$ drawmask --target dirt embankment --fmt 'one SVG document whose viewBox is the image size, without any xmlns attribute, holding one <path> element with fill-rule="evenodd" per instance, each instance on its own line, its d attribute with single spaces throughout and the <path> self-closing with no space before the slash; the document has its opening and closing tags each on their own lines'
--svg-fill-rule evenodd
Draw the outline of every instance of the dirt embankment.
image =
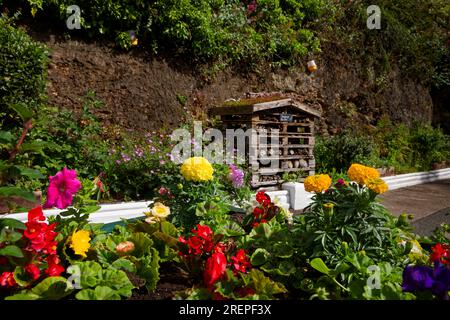
<svg viewBox="0 0 450 320">
<path fill-rule="evenodd" d="M 142 52 L 119 52 L 106 45 L 59 39 L 49 35 L 44 36 L 32 34 L 32 36 L 46 43 L 52 52 L 49 70 L 49 80 L 48 95 L 51 104 L 75 110 L 81 110 L 81 99 L 88 90 L 94 90 L 99 98 L 105 102 L 105 106 L 95 112 L 105 124 L 115 124 L 131 129 L 144 131 L 177 126 L 185 121 L 186 111 L 190 110 L 197 118 L 202 118 L 206 109 L 219 105 L 226 99 L 243 97 L 247 92 L 276 91 L 298 94 L 303 101 L 319 108 L 325 113 L 320 125 L 322 132 L 334 132 L 342 128 L 370 125 L 374 125 L 379 117 L 384 114 L 394 120 L 408 123 L 414 120 L 430 123 L 432 118 L 432 100 L 427 88 L 410 79 L 402 77 L 395 63 L 388 74 L 377 75 L 361 62 L 352 60 L 343 50 L 331 45 L 323 49 L 323 53 L 315 58 L 320 69 L 312 75 L 307 74 L 303 66 L 289 71 L 269 72 L 263 75 L 250 74 L 238 75 L 231 71 L 220 72 L 215 78 L 206 81 L 180 60 L 173 62 L 152 58 Z"/>
</svg>

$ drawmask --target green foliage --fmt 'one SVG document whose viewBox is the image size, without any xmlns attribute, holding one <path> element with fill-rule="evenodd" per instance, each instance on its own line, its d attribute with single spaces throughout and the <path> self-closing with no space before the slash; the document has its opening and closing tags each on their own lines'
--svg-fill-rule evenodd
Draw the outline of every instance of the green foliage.
<svg viewBox="0 0 450 320">
<path fill-rule="evenodd" d="M 378 122 L 377 127 L 372 135 L 375 139 L 378 151 L 379 164 L 386 166 L 393 166 L 399 174 L 408 171 L 428 170 L 433 169 L 433 164 L 450 160 L 450 137 L 444 134 L 440 128 L 434 128 L 428 125 L 416 123 L 409 127 L 403 124 L 394 124 L 388 118 L 383 118 Z"/>
<path fill-rule="evenodd" d="M 133 286 L 124 271 L 113 269 L 114 268 L 103 269 L 99 263 L 92 261 L 87 261 L 85 262 L 78 262 L 74 264 L 80 268 L 81 282 L 80 283 L 82 290 L 77 293 L 75 297 L 79 300 L 120 300 L 122 297 L 127 298 L 131 297 Z"/>
<path fill-rule="evenodd" d="M 261 62 L 269 61 L 275 66 L 292 65 L 309 52 L 320 50 L 318 37 L 306 26 L 320 15 L 325 1 L 272 1 L 262 0 L 258 1 L 255 10 L 250 10 L 250 1 L 229 0 L 225 1 L 160 0 L 149 2 L 144 1 L 126 2 L 116 0 L 92 1 L 82 0 L 77 3 L 82 9 L 81 20 L 82 32 L 91 37 L 103 36 L 117 41 L 120 46 L 126 49 L 130 48 L 129 31 L 133 30 L 141 42 L 155 53 L 164 51 L 190 57 L 195 62 L 213 62 L 222 67 L 231 64 L 238 64 L 246 68 L 251 67 Z M 43 16 L 63 20 L 67 19 L 67 7 L 73 3 L 66 0 L 43 1 Z"/>
<path fill-rule="evenodd" d="M 43 102 L 45 96 L 46 76 L 48 57 L 48 51 L 44 46 L 34 41 L 23 31 L 14 27 L 6 17 L 0 16 L 0 126 L 4 129 L 12 129 L 21 121 L 17 118 L 17 114 L 21 115 L 24 121 L 30 119 L 33 112 L 38 111 Z M 17 113 L 11 112 L 14 109 Z"/>
<path fill-rule="evenodd" d="M 373 152 L 374 148 L 373 143 L 369 137 L 358 135 L 348 131 L 344 131 L 332 137 L 317 139 L 314 151 L 314 153 L 316 160 L 317 170 L 321 172 L 331 172 L 334 170 L 337 172 L 342 172 L 347 170 L 352 163 L 359 163 L 366 164 L 368 159 Z"/>
<path fill-rule="evenodd" d="M 124 227 L 117 226 L 114 233 L 110 234 L 105 240 L 97 244 L 96 247 L 98 260 L 105 268 L 123 270 L 133 273 L 142 280 L 142 286 L 145 286 L 149 293 L 155 289 L 159 279 L 159 256 L 158 252 L 153 246 L 153 241 L 147 234 L 140 232 L 136 232 L 132 233 Z M 117 246 L 127 240 L 134 245 L 134 248 L 129 252 L 123 254 L 117 251 Z"/>
<path fill-rule="evenodd" d="M 67 286 L 67 280 L 62 277 L 48 277 L 42 281 L 30 290 L 24 290 L 14 295 L 6 297 L 5 300 L 58 300 L 63 298 L 71 294 L 72 290 Z"/>
</svg>

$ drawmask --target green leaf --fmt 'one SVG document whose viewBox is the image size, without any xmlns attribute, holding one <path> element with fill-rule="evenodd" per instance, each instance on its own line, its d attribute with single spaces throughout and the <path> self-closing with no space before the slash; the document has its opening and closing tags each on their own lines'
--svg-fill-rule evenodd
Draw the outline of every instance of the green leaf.
<svg viewBox="0 0 450 320">
<path fill-rule="evenodd" d="M 310 263 L 311 267 L 324 274 L 328 275 L 330 274 L 330 270 L 326 265 L 321 258 L 314 258 Z"/>
<path fill-rule="evenodd" d="M 23 256 L 23 253 L 21 249 L 18 247 L 14 245 L 9 245 L 1 249 L 0 250 L 0 255 L 9 256 L 20 258 L 24 257 Z"/>
<path fill-rule="evenodd" d="M 84 207 L 80 209 L 80 213 L 83 214 L 90 214 L 95 212 L 99 210 L 101 207 L 97 205 L 92 205 L 94 206 L 84 206 Z"/>
<path fill-rule="evenodd" d="M 273 247 L 273 251 L 272 251 L 275 256 L 282 258 L 290 258 L 293 254 L 293 248 L 287 244 L 285 243 L 275 243 Z"/>
<path fill-rule="evenodd" d="M 16 294 L 11 296 L 6 297 L 5 300 L 39 300 L 40 298 L 41 297 L 37 295 L 30 292 L 28 292 L 24 291 L 26 292 Z"/>
<path fill-rule="evenodd" d="M 26 229 L 26 227 L 24 223 L 18 220 L 10 218 L 4 218 L 0 219 L 0 227 L 2 228 L 7 227 L 15 229 L 24 230 Z"/>
<path fill-rule="evenodd" d="M 227 221 L 226 225 L 221 225 L 216 232 L 223 235 L 228 237 L 232 237 L 244 235 L 247 233 L 245 231 L 237 222 L 233 221 Z"/>
<path fill-rule="evenodd" d="M 251 259 L 251 264 L 254 266 L 260 266 L 266 263 L 267 262 L 269 257 L 270 257 L 270 253 L 265 249 L 261 248 L 257 248 L 253 254 L 252 255 L 250 261 Z"/>
<path fill-rule="evenodd" d="M 79 262 L 75 264 L 80 267 L 81 281 L 81 286 L 84 288 L 94 287 L 99 284 L 101 280 L 102 272 L 102 268 L 100 264 L 96 262 L 92 261 L 86 261 L 84 262 Z"/>
<path fill-rule="evenodd" d="M 62 277 L 48 277 L 42 281 L 37 285 L 31 289 L 31 293 L 39 296 L 43 299 L 48 300 L 57 300 L 62 298 L 66 296 L 73 291 L 67 287 L 67 280 Z"/>
<path fill-rule="evenodd" d="M 10 143 L 14 141 L 14 136 L 8 131 L 0 131 L 0 143 L 5 144 Z"/>
<path fill-rule="evenodd" d="M 119 295 L 126 297 L 131 297 L 132 293 L 132 289 L 134 288 L 133 284 L 132 284 L 124 271 L 111 269 L 103 270 L 102 277 L 100 284 L 102 286 L 106 286 L 110 288 L 115 290 Z"/>
<path fill-rule="evenodd" d="M 114 290 L 108 287 L 104 286 L 98 286 L 94 289 L 86 289 L 82 290 L 75 295 L 76 299 L 81 300 L 121 300 L 121 298 L 119 294 Z"/>
<path fill-rule="evenodd" d="M 19 172 L 20 175 L 31 179 L 45 179 L 45 177 L 40 171 L 25 167 L 21 166 L 15 166 L 15 167 Z"/>
<path fill-rule="evenodd" d="M 136 268 L 134 264 L 130 261 L 124 258 L 119 258 L 111 264 L 112 267 L 118 270 L 124 270 L 130 272 L 136 272 Z"/>
<path fill-rule="evenodd" d="M 12 109 L 21 117 L 23 121 L 26 121 L 32 118 L 33 114 L 32 110 L 27 107 L 24 103 L 16 103 L 18 104 L 13 104 L 9 106 Z"/>
<path fill-rule="evenodd" d="M 277 272 L 278 274 L 284 276 L 288 276 L 294 273 L 295 273 L 296 269 L 294 264 L 290 261 L 282 261 L 279 265 Z"/>
<path fill-rule="evenodd" d="M 15 280 L 20 286 L 25 287 L 31 282 L 31 278 L 30 277 L 22 266 L 17 266 L 14 271 L 14 278 Z"/>
<path fill-rule="evenodd" d="M 0 187 L 0 197 L 7 197 L 16 196 L 32 202 L 33 202 L 37 201 L 33 193 L 22 189 L 17 187 Z"/>
</svg>

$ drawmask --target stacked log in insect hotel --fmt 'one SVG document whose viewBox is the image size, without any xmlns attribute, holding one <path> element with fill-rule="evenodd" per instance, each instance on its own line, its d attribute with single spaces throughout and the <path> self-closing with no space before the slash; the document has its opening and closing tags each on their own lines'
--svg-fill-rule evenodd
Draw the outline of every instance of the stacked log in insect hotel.
<svg viewBox="0 0 450 320">
<path fill-rule="evenodd" d="M 315 140 L 314 135 L 314 124 L 315 118 L 320 118 L 321 113 L 308 105 L 296 101 L 292 99 L 269 98 L 256 98 L 236 101 L 228 101 L 221 107 L 211 109 L 209 114 L 221 116 L 222 130 L 231 129 L 242 129 L 246 131 L 257 132 L 249 137 L 246 152 L 247 164 L 252 174 L 251 182 L 253 187 L 270 186 L 283 182 L 283 173 L 301 172 L 303 177 L 314 174 L 315 168 L 315 161 L 313 152 Z"/>
</svg>

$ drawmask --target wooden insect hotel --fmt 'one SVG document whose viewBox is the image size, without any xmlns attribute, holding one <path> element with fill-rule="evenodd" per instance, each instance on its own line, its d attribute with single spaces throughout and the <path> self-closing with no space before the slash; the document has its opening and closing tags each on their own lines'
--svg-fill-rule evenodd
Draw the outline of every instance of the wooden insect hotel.
<svg viewBox="0 0 450 320">
<path fill-rule="evenodd" d="M 314 135 L 314 119 L 321 116 L 320 111 L 292 99 L 274 98 L 269 99 L 265 98 L 257 98 L 226 102 L 223 106 L 210 109 L 210 115 L 220 116 L 223 131 L 227 132 L 240 130 L 253 132 L 248 137 L 248 147 L 246 151 L 247 164 L 251 173 L 251 183 L 253 187 L 259 187 L 275 185 L 283 182 L 283 173 L 301 172 L 303 177 L 314 174 L 315 168 L 315 161 L 313 152 L 315 140 Z"/>
</svg>

